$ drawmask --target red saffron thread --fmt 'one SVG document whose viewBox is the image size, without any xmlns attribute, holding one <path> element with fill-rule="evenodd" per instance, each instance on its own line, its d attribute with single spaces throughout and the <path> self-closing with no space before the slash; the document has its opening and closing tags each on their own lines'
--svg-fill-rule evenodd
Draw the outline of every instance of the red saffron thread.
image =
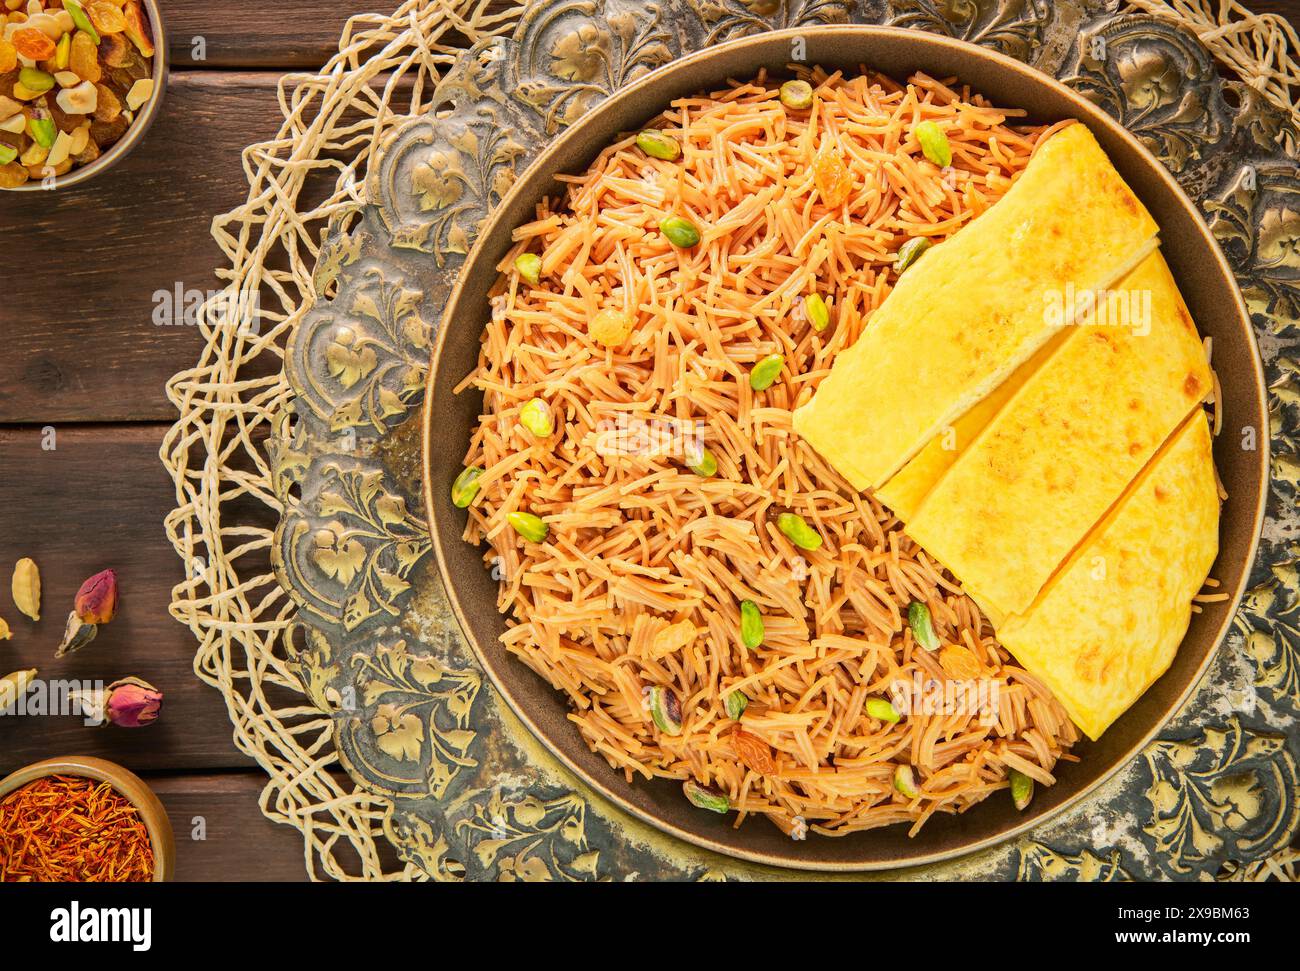
<svg viewBox="0 0 1300 971">
<path fill-rule="evenodd" d="M 152 880 L 155 865 L 150 837 L 136 807 L 108 783 L 75 776 L 45 776 L 15 790 L 0 802 L 0 882 L 140 882 Z"/>
</svg>

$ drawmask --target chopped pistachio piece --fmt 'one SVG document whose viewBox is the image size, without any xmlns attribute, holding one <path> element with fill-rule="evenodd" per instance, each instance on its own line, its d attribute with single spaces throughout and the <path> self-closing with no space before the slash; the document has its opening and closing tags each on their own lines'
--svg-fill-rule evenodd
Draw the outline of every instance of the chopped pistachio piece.
<svg viewBox="0 0 1300 971">
<path fill-rule="evenodd" d="M 882 698 L 872 698 L 867 700 L 865 706 L 867 714 L 874 719 L 890 723 L 897 723 L 901 717 L 890 701 Z"/>
<path fill-rule="evenodd" d="M 646 154 L 654 158 L 669 161 L 676 161 L 681 155 L 681 147 L 677 141 L 664 133 L 656 130 L 647 130 L 640 133 L 636 139 L 636 145 Z"/>
<path fill-rule="evenodd" d="M 542 262 L 540 255 L 530 253 L 522 253 L 515 259 L 515 267 L 521 278 L 533 285 L 537 285 L 540 281 Z"/>
<path fill-rule="evenodd" d="M 480 467 L 472 466 L 464 469 L 456 478 L 451 487 L 451 497 L 454 505 L 459 508 L 465 508 L 472 504 L 478 493 L 480 486 L 478 480 L 485 470 Z"/>
<path fill-rule="evenodd" d="M 714 788 L 701 785 L 693 780 L 687 780 L 683 785 L 683 792 L 690 803 L 695 807 L 708 810 L 722 815 L 730 810 L 730 804 L 727 795 Z"/>
<path fill-rule="evenodd" d="M 676 247 L 685 249 L 697 245 L 700 240 L 700 233 L 692 222 L 680 216 L 670 216 L 661 221 L 660 228 L 665 237 Z"/>
<path fill-rule="evenodd" d="M 728 693 L 725 700 L 725 707 L 728 718 L 734 721 L 739 721 L 742 717 L 748 705 L 749 699 L 743 692 L 736 690 Z"/>
<path fill-rule="evenodd" d="M 814 95 L 813 87 L 806 81 L 795 79 L 783 83 L 779 90 L 779 99 L 784 107 L 796 110 L 806 110 L 812 106 Z"/>
<path fill-rule="evenodd" d="M 919 790 L 916 785 L 913 771 L 911 766 L 901 764 L 895 767 L 893 779 L 894 788 L 908 799 L 916 798 L 919 794 Z"/>
<path fill-rule="evenodd" d="M 662 686 L 654 686 L 650 693 L 650 712 L 654 723 L 662 733 L 678 736 L 682 730 L 682 715 L 680 703 L 673 689 Z"/>
<path fill-rule="evenodd" d="M 830 322 L 830 312 L 825 300 L 818 294 L 814 292 L 804 298 L 805 313 L 814 331 L 819 333 L 827 329 Z"/>
<path fill-rule="evenodd" d="M 799 515 L 792 513 L 783 513 L 778 516 L 777 523 L 778 529 L 796 546 L 802 549 L 813 551 L 820 548 L 823 543 L 823 538 Z"/>
<path fill-rule="evenodd" d="M 935 122 L 927 120 L 917 125 L 915 129 L 915 134 L 926 158 L 941 168 L 949 166 L 952 160 L 951 147 L 947 137 Z"/>
<path fill-rule="evenodd" d="M 1009 772 L 1010 790 L 1014 806 L 1019 811 L 1023 811 L 1028 806 L 1032 799 L 1034 791 L 1034 782 L 1030 777 L 1012 768 Z"/>
<path fill-rule="evenodd" d="M 926 237 L 916 237 L 907 241 L 898 251 L 895 267 L 896 272 L 900 274 L 913 264 L 922 254 L 931 247 L 932 241 Z"/>
<path fill-rule="evenodd" d="M 776 380 L 779 375 L 784 364 L 784 356 L 779 354 L 773 354 L 760 359 L 752 368 L 749 377 L 749 383 L 752 390 L 761 391 L 768 389 Z"/>
<path fill-rule="evenodd" d="M 755 602 L 747 599 L 740 603 L 740 629 L 742 644 L 752 651 L 762 645 L 765 637 L 765 626 L 760 610 Z"/>
<path fill-rule="evenodd" d="M 549 533 L 549 527 L 541 518 L 531 513 L 520 511 L 516 511 L 507 514 L 507 521 L 518 534 L 526 540 L 537 543 L 543 542 Z"/>
<path fill-rule="evenodd" d="M 533 397 L 521 407 L 519 417 L 520 423 L 533 435 L 538 438 L 546 438 L 554 432 L 554 418 L 549 404 L 541 398 Z"/>
<path fill-rule="evenodd" d="M 930 612 L 926 604 L 914 600 L 908 607 L 908 621 L 916 641 L 924 650 L 932 652 L 939 647 L 939 641 L 934 630 Z"/>
</svg>

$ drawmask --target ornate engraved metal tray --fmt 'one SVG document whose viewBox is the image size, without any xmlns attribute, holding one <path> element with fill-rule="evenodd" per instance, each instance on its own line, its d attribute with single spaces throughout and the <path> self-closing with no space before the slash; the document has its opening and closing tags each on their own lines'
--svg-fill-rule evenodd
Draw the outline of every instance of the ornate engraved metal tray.
<svg viewBox="0 0 1300 971">
<path fill-rule="evenodd" d="M 1196 200 L 1231 262 L 1250 306 L 1269 382 L 1273 471 L 1269 512 L 1250 590 L 1200 690 L 1142 756 L 1083 803 L 1022 837 L 960 860 L 893 874 L 940 879 L 1203 879 L 1229 876 L 1288 849 L 1300 828 L 1300 514 L 1300 184 L 1294 159 L 1297 135 L 1288 118 L 1244 84 L 1224 79 L 1197 38 L 1177 26 L 1107 5 L 1041 0 L 804 0 L 538 1 L 511 38 L 475 46 L 441 83 L 433 111 L 389 135 L 367 181 L 368 205 L 338 220 L 326 235 L 314 279 L 317 304 L 306 313 L 286 353 L 285 371 L 296 395 L 270 442 L 277 494 L 286 506 L 272 555 L 276 574 L 299 608 L 294 667 L 311 702 L 331 715 L 341 760 L 359 785 L 389 802 L 384 832 L 401 858 L 432 879 L 539 879 L 546 880 L 775 878 L 787 872 L 742 863 L 675 841 L 621 813 L 582 786 L 520 725 L 488 684 L 448 610 L 420 509 L 420 402 L 431 339 L 461 264 L 486 214 L 549 139 L 619 87 L 682 55 L 726 40 L 778 28 L 829 23 L 880 23 L 932 31 L 995 48 L 1049 73 L 1095 101 L 1143 140 Z"/>
</svg>

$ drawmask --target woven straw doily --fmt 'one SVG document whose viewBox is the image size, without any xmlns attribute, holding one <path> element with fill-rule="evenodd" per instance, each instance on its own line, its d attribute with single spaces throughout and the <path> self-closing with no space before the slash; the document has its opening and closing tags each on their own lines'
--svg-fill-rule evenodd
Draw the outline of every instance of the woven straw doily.
<svg viewBox="0 0 1300 971">
<path fill-rule="evenodd" d="M 249 190 L 245 204 L 214 220 L 212 232 L 229 262 L 217 271 L 230 294 L 261 292 L 252 322 L 229 328 L 207 307 L 201 327 L 206 344 L 196 365 L 173 376 L 167 392 L 180 414 L 160 453 L 175 483 L 177 506 L 165 519 L 169 538 L 186 565 L 187 580 L 174 588 L 171 611 L 198 638 L 195 672 L 224 695 L 237 746 L 269 775 L 259 803 L 266 816 L 302 832 L 307 871 L 315 879 L 400 879 L 421 876 L 411 861 L 394 865 L 384 843 L 390 800 L 359 788 L 341 769 L 330 716 L 311 702 L 288 660 L 297 608 L 277 583 L 269 565 L 275 518 L 281 511 L 265 443 L 292 394 L 282 369 L 285 347 L 313 293 L 313 276 L 325 228 L 347 218 L 364 202 L 365 177 L 385 134 L 426 110 L 435 86 L 471 44 L 513 33 L 526 9 L 482 0 L 406 0 L 392 15 L 360 15 L 348 21 L 337 52 L 317 74 L 287 74 L 278 89 L 283 122 L 276 137 L 243 152 Z M 1231 0 L 1129 0 L 1129 8 L 1176 21 L 1197 35 L 1218 60 L 1300 124 L 1300 37 L 1280 16 L 1255 16 Z M 1297 861 L 1294 852 L 1238 869 L 1230 879 L 1295 878 Z M 266 506 L 259 525 L 248 524 L 250 505 Z"/>
</svg>

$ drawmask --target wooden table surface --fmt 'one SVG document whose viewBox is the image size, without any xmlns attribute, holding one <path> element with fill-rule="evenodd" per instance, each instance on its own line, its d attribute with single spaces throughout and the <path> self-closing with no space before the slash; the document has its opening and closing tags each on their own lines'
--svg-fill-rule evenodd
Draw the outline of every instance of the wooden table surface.
<svg viewBox="0 0 1300 971">
<path fill-rule="evenodd" d="M 0 265 L 6 268 L 0 308 L 0 612 L 14 628 L 14 639 L 0 644 L 0 673 L 35 665 L 45 677 L 109 679 L 136 674 L 165 690 L 164 715 L 156 724 L 140 731 L 86 728 L 77 717 L 0 718 L 0 775 L 40 758 L 76 753 L 113 758 L 145 776 L 167 804 L 177 834 L 179 879 L 305 879 L 303 848 L 297 831 L 267 822 L 257 807 L 264 774 L 236 750 L 222 698 L 192 675 L 193 639 L 167 612 L 171 589 L 181 578 L 181 564 L 163 535 L 162 517 L 174 504 L 173 488 L 157 457 L 162 437 L 176 416 L 162 389 L 167 378 L 196 360 L 202 344 L 194 327 L 155 325 L 151 318 L 156 290 L 215 289 L 220 252 L 209 236 L 210 220 L 243 200 L 246 188 L 239 152 L 277 130 L 276 82 L 283 71 L 315 67 L 327 60 L 349 15 L 389 6 L 384 0 L 162 0 L 171 42 L 172 72 L 164 110 L 141 146 L 115 170 L 83 186 L 51 193 L 0 196 Z M 108 566 L 118 570 L 123 593 L 119 616 L 86 651 L 57 663 L 51 657 L 75 591 L 84 578 Z M 37 559 L 44 579 L 43 620 L 37 627 L 16 614 L 7 593 L 11 564 L 23 555 Z M 1247 5 L 1300 20 L 1300 0 L 1265 0 Z M 203 818 L 206 839 L 191 839 L 198 816 Z M 42 448 L 49 428 L 55 429 L 55 449 Z M 191 56 L 201 36 L 207 59 Z"/>
</svg>

